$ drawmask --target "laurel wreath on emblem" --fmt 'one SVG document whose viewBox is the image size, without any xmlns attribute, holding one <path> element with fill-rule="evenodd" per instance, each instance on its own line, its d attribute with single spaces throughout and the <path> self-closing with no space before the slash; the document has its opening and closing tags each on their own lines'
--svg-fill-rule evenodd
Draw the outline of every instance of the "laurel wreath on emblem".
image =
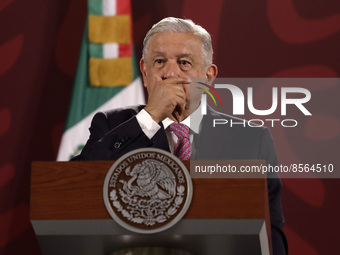
<svg viewBox="0 0 340 255">
<path fill-rule="evenodd" d="M 164 164 L 154 160 L 151 159 L 145 160 L 140 164 L 138 164 L 131 170 L 129 166 L 125 169 L 125 174 L 132 177 L 128 181 L 120 180 L 123 185 L 118 191 L 114 190 L 110 191 L 110 199 L 113 205 L 122 216 L 131 222 L 148 226 L 153 226 L 154 224 L 164 222 L 176 213 L 183 202 L 184 198 L 185 187 L 181 185 L 176 188 L 176 184 L 175 177 L 171 170 Z M 121 200 L 125 205 L 125 209 L 118 199 L 118 195 L 120 196 Z"/>
</svg>

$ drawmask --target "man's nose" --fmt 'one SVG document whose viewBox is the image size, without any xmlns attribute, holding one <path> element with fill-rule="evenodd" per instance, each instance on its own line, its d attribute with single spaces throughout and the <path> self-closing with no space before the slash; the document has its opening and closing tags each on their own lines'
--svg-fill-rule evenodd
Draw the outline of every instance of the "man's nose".
<svg viewBox="0 0 340 255">
<path fill-rule="evenodd" d="M 168 78 L 177 77 L 179 77 L 180 71 L 180 69 L 177 63 L 177 62 L 168 61 L 164 69 L 164 74 L 163 72 L 162 79 L 164 80 Z"/>
</svg>

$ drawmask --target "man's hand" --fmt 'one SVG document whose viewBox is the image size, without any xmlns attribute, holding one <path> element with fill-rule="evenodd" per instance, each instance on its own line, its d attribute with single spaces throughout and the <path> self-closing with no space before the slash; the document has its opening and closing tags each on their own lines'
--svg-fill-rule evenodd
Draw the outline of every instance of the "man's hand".
<svg viewBox="0 0 340 255">
<path fill-rule="evenodd" d="M 150 114 L 154 121 L 158 123 L 162 121 L 167 117 L 174 118 L 178 121 L 178 117 L 184 113 L 186 106 L 187 101 L 186 98 L 186 94 L 183 85 L 186 84 L 190 84 L 190 80 L 186 78 L 178 77 L 174 77 L 163 80 L 154 82 L 157 83 L 153 86 L 149 86 L 148 94 L 149 92 L 148 102 L 145 108 L 146 111 Z"/>
</svg>

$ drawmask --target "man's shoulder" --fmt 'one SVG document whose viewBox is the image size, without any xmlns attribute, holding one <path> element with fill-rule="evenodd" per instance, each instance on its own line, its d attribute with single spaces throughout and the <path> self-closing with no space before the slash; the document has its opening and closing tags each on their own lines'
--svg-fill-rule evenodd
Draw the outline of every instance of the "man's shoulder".
<svg viewBox="0 0 340 255">
<path fill-rule="evenodd" d="M 129 118 L 134 116 L 139 112 L 146 106 L 144 105 L 134 105 L 136 106 L 131 106 L 122 108 L 112 109 L 105 111 L 101 112 L 106 115 L 108 119 L 115 117 L 115 118 L 119 116 L 126 118 Z"/>
<path fill-rule="evenodd" d="M 242 120 L 238 118 L 227 114 L 225 113 L 219 112 L 215 110 L 209 106 L 208 107 L 208 115 L 213 118 L 215 119 L 217 118 L 231 120 L 229 119 Z"/>
<path fill-rule="evenodd" d="M 107 123 L 109 128 L 115 127 L 116 126 L 132 118 L 140 111 L 146 106 L 144 105 L 137 105 L 135 106 L 128 106 L 130 107 L 112 109 L 104 111 L 97 112 L 93 118 L 92 123 L 93 126 L 94 124 L 98 125 L 102 125 L 103 123 Z"/>
<path fill-rule="evenodd" d="M 229 115 L 225 113 L 219 112 L 209 107 L 208 114 L 209 116 L 208 121 L 210 121 L 214 127 L 214 130 L 217 131 L 223 130 L 226 131 L 226 128 L 229 132 L 246 133 L 256 135 L 256 134 L 260 134 L 265 131 L 265 133 L 269 131 L 268 127 L 264 125 L 261 124 L 263 123 L 255 123 L 254 121 L 241 118 Z"/>
</svg>

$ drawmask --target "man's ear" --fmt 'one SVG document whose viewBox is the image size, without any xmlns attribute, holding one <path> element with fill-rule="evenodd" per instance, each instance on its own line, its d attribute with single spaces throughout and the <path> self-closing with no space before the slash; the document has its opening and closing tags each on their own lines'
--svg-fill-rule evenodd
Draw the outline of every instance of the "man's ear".
<svg viewBox="0 0 340 255">
<path fill-rule="evenodd" d="M 146 80 L 147 73 L 147 69 L 145 61 L 143 58 L 141 58 L 140 63 L 140 70 L 142 74 L 144 86 L 146 87 L 147 86 L 146 82 L 147 78 Z"/>
<path fill-rule="evenodd" d="M 206 70 L 207 83 L 211 85 L 215 78 L 216 78 L 218 71 L 218 69 L 216 65 L 212 64 L 208 66 Z"/>
<path fill-rule="evenodd" d="M 206 74 L 207 78 L 213 79 L 217 76 L 218 72 L 218 69 L 216 65 L 212 64 L 208 66 L 206 70 Z"/>
</svg>

